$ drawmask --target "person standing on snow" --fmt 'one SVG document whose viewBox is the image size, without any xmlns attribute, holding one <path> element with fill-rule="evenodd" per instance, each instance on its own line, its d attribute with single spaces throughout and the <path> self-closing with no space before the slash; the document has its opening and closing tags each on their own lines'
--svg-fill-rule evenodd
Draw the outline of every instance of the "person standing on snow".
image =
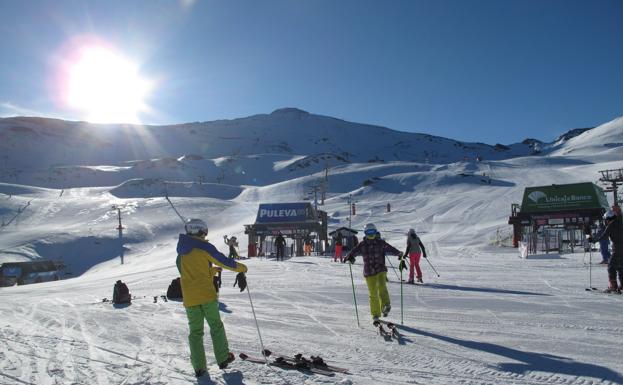
<svg viewBox="0 0 623 385">
<path fill-rule="evenodd" d="M 608 238 L 606 237 L 607 238 L 603 238 L 599 241 L 600 247 L 600 252 L 602 256 L 602 260 L 599 264 L 608 264 L 611 255 L 609 250 L 610 242 Z M 605 230 L 605 225 L 601 222 L 598 227 L 598 233 L 597 237 L 599 237 Z"/>
<path fill-rule="evenodd" d="M 229 256 L 227 257 L 237 259 L 239 258 L 238 252 L 237 254 L 236 248 L 238 245 L 237 239 L 234 235 L 230 238 L 227 237 L 227 235 L 224 235 L 224 241 L 229 247 Z"/>
<path fill-rule="evenodd" d="M 280 231 L 274 241 L 277 250 L 276 255 L 276 260 L 279 260 L 281 257 L 281 261 L 285 260 L 284 259 L 284 254 L 286 242 L 285 239 L 281 233 Z"/>
<path fill-rule="evenodd" d="M 600 241 L 605 238 L 610 238 L 612 245 L 612 253 L 608 265 L 609 288 L 604 291 L 608 293 L 620 293 L 623 286 L 623 225 L 621 220 L 612 210 L 608 210 L 603 217 L 606 223 L 606 227 L 602 234 L 599 235 L 595 238 L 589 237 L 588 241 L 592 243 Z M 617 283 L 617 272 L 619 277 L 620 287 Z"/>
<path fill-rule="evenodd" d="M 354 263 L 356 255 L 362 255 L 364 263 L 364 275 L 369 293 L 370 309 L 373 320 L 378 320 L 382 313 L 385 318 L 391 310 L 390 299 L 386 284 L 387 268 L 385 263 L 386 253 L 402 257 L 402 252 L 390 245 L 382 239 L 374 224 L 370 223 L 365 226 L 363 240 L 354 247 L 346 256 L 342 262 Z"/>
<path fill-rule="evenodd" d="M 342 259 L 343 238 L 342 234 L 338 231 L 336 234 L 334 244 L 335 248 L 334 253 L 334 262 L 336 262 L 339 258 L 340 262 L 344 262 L 343 257 Z"/>
<path fill-rule="evenodd" d="M 407 234 L 407 244 L 406 249 L 404 255 L 409 257 L 410 267 L 409 274 L 409 278 L 407 283 L 412 284 L 414 283 L 414 267 L 417 273 L 416 277 L 418 283 L 423 283 L 422 278 L 422 272 L 419 264 L 422 253 L 425 259 L 427 257 L 425 248 L 420 239 L 413 228 L 410 228 Z"/>
<path fill-rule="evenodd" d="M 181 284 L 183 295 L 183 303 L 188 318 L 189 330 L 190 360 L 198 378 L 206 373 L 206 360 L 203 342 L 204 332 L 204 318 L 208 323 L 214 352 L 219 368 L 224 369 L 236 358 L 229 350 L 228 343 L 224 326 L 220 318 L 218 296 L 213 280 L 216 266 L 240 273 L 235 278 L 242 292 L 246 286 L 246 279 L 244 275 L 247 270 L 246 266 L 226 257 L 205 239 L 208 233 L 208 228 L 205 222 L 199 219 L 189 219 L 185 226 L 186 234 L 180 234 L 177 249 L 178 256 L 176 262 L 181 278 Z"/>
<path fill-rule="evenodd" d="M 306 235 L 304 238 L 304 255 L 307 256 L 311 256 L 312 250 L 312 241 L 310 235 Z"/>
</svg>

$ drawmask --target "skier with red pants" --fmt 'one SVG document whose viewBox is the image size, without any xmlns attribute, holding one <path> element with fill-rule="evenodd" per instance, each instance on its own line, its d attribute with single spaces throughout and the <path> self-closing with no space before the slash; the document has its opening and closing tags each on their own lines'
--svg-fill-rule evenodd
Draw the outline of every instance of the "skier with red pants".
<svg viewBox="0 0 623 385">
<path fill-rule="evenodd" d="M 391 310 L 390 299 L 386 284 L 387 268 L 385 262 L 385 253 L 402 257 L 403 253 L 380 238 L 380 234 L 374 224 L 370 223 L 365 226 L 364 235 L 364 239 L 353 248 L 346 256 L 342 262 L 354 263 L 356 255 L 362 255 L 364 264 L 364 275 L 369 292 L 370 310 L 373 320 L 378 320 L 382 313 L 385 318 Z"/>
<path fill-rule="evenodd" d="M 425 259 L 427 257 L 425 248 L 420 239 L 413 228 L 410 228 L 407 234 L 407 244 L 406 249 L 404 255 L 408 255 L 410 263 L 409 278 L 407 283 L 412 284 L 414 283 L 414 268 L 417 273 L 416 278 L 418 283 L 423 283 L 422 278 L 422 272 L 419 264 L 422 253 Z"/>
<path fill-rule="evenodd" d="M 245 265 L 226 257 L 205 239 L 208 233 L 208 228 L 205 222 L 199 219 L 190 219 L 185 226 L 186 234 L 180 234 L 177 246 L 177 258 L 176 262 L 181 278 L 181 285 L 183 296 L 183 303 L 187 315 L 190 333 L 188 337 L 190 348 L 190 358 L 197 377 L 207 374 L 205 351 L 203 343 L 204 331 L 204 319 L 208 322 L 215 358 L 220 368 L 224 370 L 236 357 L 229 351 L 228 342 L 224 326 L 220 318 L 218 296 L 213 280 L 218 267 L 237 272 L 236 282 L 242 291 L 246 286 L 246 279 L 244 273 L 248 270 Z"/>
</svg>

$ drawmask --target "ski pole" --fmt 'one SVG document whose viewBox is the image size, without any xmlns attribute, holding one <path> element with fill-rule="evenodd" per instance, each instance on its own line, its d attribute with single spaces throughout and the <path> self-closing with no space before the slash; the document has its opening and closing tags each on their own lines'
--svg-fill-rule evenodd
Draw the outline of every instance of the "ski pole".
<svg viewBox="0 0 623 385">
<path fill-rule="evenodd" d="M 266 352 L 265 351 L 261 335 L 259 326 L 252 301 L 248 283 L 247 282 L 247 287 L 246 287 L 250 303 L 252 310 L 253 315 L 258 333 L 261 349 L 262 356 L 264 357 L 266 364 L 268 364 L 268 360 L 264 352 Z"/>
<path fill-rule="evenodd" d="M 351 281 L 353 293 L 354 302 L 356 311 L 356 315 L 358 327 L 360 327 L 360 325 L 358 313 L 357 303 L 356 299 L 354 283 L 352 271 L 352 264 L 349 262 L 348 264 L 349 266 Z"/>
<path fill-rule="evenodd" d="M 398 275 L 395 268 L 391 262 L 391 260 L 386 255 L 386 258 L 393 270 L 398 280 L 399 278 L 402 283 L 402 280 Z"/>
<path fill-rule="evenodd" d="M 403 286 L 402 273 L 402 269 L 400 269 L 400 286 L 401 304 L 401 325 L 404 325 L 404 320 L 403 301 Z"/>
<path fill-rule="evenodd" d="M 593 244 L 589 243 L 589 286 L 590 290 L 595 290 L 597 289 L 592 286 L 592 245 Z"/>
<path fill-rule="evenodd" d="M 440 276 L 434 267 L 431 263 L 427 258 L 424 258 L 428 263 L 433 270 L 437 275 L 439 278 Z"/>
<path fill-rule="evenodd" d="M 166 193 L 165 198 L 168 202 L 172 208 L 181 220 L 183 223 L 185 227 L 186 225 L 186 221 L 178 211 L 175 207 L 171 201 L 168 196 Z"/>
</svg>

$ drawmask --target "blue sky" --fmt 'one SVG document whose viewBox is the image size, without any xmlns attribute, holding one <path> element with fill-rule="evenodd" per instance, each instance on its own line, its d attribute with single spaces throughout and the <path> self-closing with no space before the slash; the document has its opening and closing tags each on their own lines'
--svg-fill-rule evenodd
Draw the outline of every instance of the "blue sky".
<svg viewBox="0 0 623 385">
<path fill-rule="evenodd" d="M 460 140 L 510 144 L 530 137 L 548 141 L 571 128 L 594 126 L 623 115 L 623 0 L 578 1 L 566 0 L 510 1 L 494 0 L 388 1 L 293 0 L 235 1 L 184 0 L 168 1 L 39 1 L 3 0 L 0 6 L 0 116 L 35 115 L 81 120 L 90 115 L 60 98 L 59 67 L 83 41 L 98 41 L 136 65 L 141 77 L 150 81 L 150 91 L 144 98 L 145 107 L 137 113 L 144 124 L 164 124 L 234 118 L 269 112 L 282 107 L 296 107 L 318 114 L 405 131 L 428 133 Z M 119 90 L 120 99 L 127 90 Z"/>
</svg>

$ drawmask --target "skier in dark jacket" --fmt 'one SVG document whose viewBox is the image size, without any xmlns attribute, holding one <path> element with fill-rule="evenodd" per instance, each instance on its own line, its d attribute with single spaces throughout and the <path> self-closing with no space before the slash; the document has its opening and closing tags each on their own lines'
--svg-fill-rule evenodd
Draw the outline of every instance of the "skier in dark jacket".
<svg viewBox="0 0 623 385">
<path fill-rule="evenodd" d="M 413 284 L 414 282 L 414 267 L 417 273 L 416 277 L 418 283 L 423 283 L 422 278 L 422 272 L 419 263 L 421 257 L 423 253 L 424 258 L 427 258 L 426 250 L 420 239 L 413 228 L 410 228 L 407 234 L 407 244 L 406 249 L 404 255 L 409 256 L 410 264 L 409 276 L 408 283 Z"/>
<path fill-rule="evenodd" d="M 378 320 L 382 313 L 385 318 L 391 310 L 390 299 L 386 284 L 387 268 L 385 263 L 386 253 L 402 257 L 402 252 L 390 245 L 382 239 L 374 224 L 370 223 L 365 226 L 363 240 L 354 247 L 346 256 L 342 262 L 354 263 L 356 255 L 362 255 L 364 263 L 364 276 L 369 290 L 370 308 L 371 314 L 374 320 Z"/>
<path fill-rule="evenodd" d="M 621 219 L 612 211 L 610 210 L 604 214 L 604 219 L 606 223 L 606 227 L 602 234 L 594 238 L 590 237 L 588 242 L 598 242 L 605 238 L 610 238 L 612 245 L 612 253 L 608 265 L 608 270 L 609 286 L 606 291 L 607 293 L 616 292 L 620 293 L 623 286 L 623 225 Z M 617 284 L 617 272 L 619 279 L 620 285 Z"/>
<path fill-rule="evenodd" d="M 224 240 L 225 244 L 229 246 L 229 258 L 238 259 L 239 259 L 239 256 L 236 250 L 236 247 L 238 247 L 238 243 L 237 239 L 234 235 L 230 238 L 227 237 L 227 235 L 224 235 Z"/>
<path fill-rule="evenodd" d="M 277 260 L 281 259 L 281 261 L 283 261 L 286 242 L 284 237 L 283 236 L 280 232 L 275 239 L 274 242 L 275 245 L 277 250 L 276 254 L 276 258 Z"/>
</svg>

